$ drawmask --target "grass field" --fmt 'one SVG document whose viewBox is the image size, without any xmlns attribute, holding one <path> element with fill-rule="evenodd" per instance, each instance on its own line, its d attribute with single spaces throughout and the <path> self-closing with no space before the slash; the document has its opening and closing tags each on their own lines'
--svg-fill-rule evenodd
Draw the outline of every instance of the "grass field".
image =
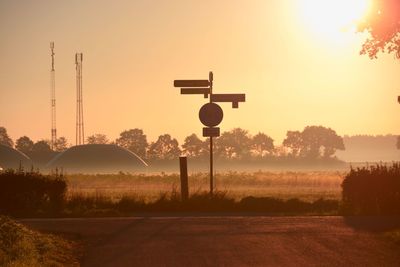
<svg viewBox="0 0 400 267">
<path fill-rule="evenodd" d="M 247 196 L 262 197 L 273 197 L 281 199 L 297 198 L 306 201 L 313 201 L 321 198 L 339 200 L 341 197 L 341 183 L 345 174 L 344 172 L 256 172 L 252 173 L 232 172 L 218 173 L 215 176 L 215 188 L 221 191 L 225 191 L 229 197 L 239 200 Z M 120 173 L 118 174 L 109 174 L 87 175 L 83 174 L 75 175 L 67 175 L 68 187 L 68 196 L 71 197 L 78 195 L 91 196 L 106 196 L 118 200 L 125 196 L 134 196 L 150 202 L 160 197 L 160 195 L 177 190 L 179 191 L 180 183 L 179 174 L 128 174 Z M 189 175 L 189 185 L 191 193 L 197 193 L 209 190 L 209 176 L 205 173 L 193 173 Z"/>
<path fill-rule="evenodd" d="M 79 266 L 79 265 L 76 253 L 77 249 L 77 243 L 66 240 L 58 236 L 48 234 L 44 234 L 31 230 L 24 226 L 4 216 L 0 216 L 0 266 Z"/>
</svg>

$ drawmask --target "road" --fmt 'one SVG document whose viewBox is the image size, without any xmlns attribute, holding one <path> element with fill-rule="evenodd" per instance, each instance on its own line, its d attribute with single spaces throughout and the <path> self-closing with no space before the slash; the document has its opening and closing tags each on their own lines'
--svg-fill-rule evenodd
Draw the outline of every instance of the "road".
<svg viewBox="0 0 400 267">
<path fill-rule="evenodd" d="M 74 235 L 85 244 L 85 250 L 81 266 L 400 266 L 400 246 L 384 238 L 382 232 L 393 226 L 400 226 L 400 220 L 371 218 L 317 217 L 279 217 L 257 216 L 197 216 L 153 217 L 144 216 L 127 218 L 59 219 L 34 219 L 20 220 L 26 225 L 39 230 Z"/>
</svg>

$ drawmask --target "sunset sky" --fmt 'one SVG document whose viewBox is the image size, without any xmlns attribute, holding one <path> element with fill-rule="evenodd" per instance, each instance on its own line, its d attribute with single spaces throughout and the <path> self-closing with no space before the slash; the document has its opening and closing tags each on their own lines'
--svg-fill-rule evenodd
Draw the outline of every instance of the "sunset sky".
<svg viewBox="0 0 400 267">
<path fill-rule="evenodd" d="M 152 142 L 160 134 L 169 133 L 181 142 L 190 133 L 201 135 L 202 125 L 198 118 L 198 110 L 206 100 L 200 96 L 181 96 L 178 88 L 173 87 L 173 79 L 207 79 L 209 70 L 214 72 L 214 91 L 220 93 L 246 93 L 246 103 L 240 104 L 239 109 L 232 109 L 229 104 L 221 104 L 224 110 L 224 119 L 220 127 L 223 132 L 239 126 L 255 134 L 260 131 L 267 133 L 279 144 L 285 136 L 287 130 L 301 130 L 308 125 L 321 125 L 333 128 L 340 134 L 373 134 L 400 133 L 400 105 L 396 102 L 400 91 L 400 62 L 391 55 L 381 55 L 377 61 L 358 54 L 366 35 L 353 33 L 351 22 L 361 16 L 366 0 L 343 1 L 319 0 L 217 0 L 163 0 L 89 1 L 77 0 L 61 1 L 47 0 L 27 1 L 1 0 L 0 5 L 0 126 L 4 126 L 14 140 L 25 134 L 34 140 L 50 138 L 50 40 L 55 42 L 56 63 L 57 130 L 59 136 L 65 136 L 73 145 L 75 141 L 75 106 L 76 97 L 74 56 L 76 52 L 83 52 L 83 90 L 85 134 L 103 133 L 114 140 L 121 131 L 132 128 L 142 128 Z"/>
</svg>

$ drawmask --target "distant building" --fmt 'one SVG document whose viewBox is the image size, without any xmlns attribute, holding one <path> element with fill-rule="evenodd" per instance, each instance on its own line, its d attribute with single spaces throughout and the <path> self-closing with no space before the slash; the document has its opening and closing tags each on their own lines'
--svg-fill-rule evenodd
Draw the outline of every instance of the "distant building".
<svg viewBox="0 0 400 267">
<path fill-rule="evenodd" d="M 0 169 L 17 169 L 21 167 L 25 169 L 26 170 L 32 167 L 32 162 L 30 158 L 21 152 L 10 147 L 2 145 L 0 145 Z"/>
<path fill-rule="evenodd" d="M 123 172 L 142 172 L 146 170 L 147 164 L 138 156 L 134 153 L 124 148 L 110 144 L 89 144 L 87 145 L 80 145 L 72 147 L 54 157 L 46 166 L 47 169 L 63 169 L 64 172 L 69 173 L 114 173 L 122 171 Z"/>
</svg>

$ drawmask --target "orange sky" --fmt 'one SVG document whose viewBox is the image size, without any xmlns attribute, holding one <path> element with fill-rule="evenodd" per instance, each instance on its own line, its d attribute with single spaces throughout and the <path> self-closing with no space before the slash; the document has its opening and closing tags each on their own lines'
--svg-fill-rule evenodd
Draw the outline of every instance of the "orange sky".
<svg viewBox="0 0 400 267">
<path fill-rule="evenodd" d="M 75 140 L 75 75 L 74 54 L 81 51 L 84 55 L 83 68 L 83 90 L 85 134 L 103 133 L 114 139 L 123 129 L 142 128 L 151 142 L 160 134 L 169 133 L 180 140 L 193 132 L 201 136 L 202 126 L 198 118 L 198 110 L 205 101 L 201 96 L 181 96 L 178 89 L 172 86 L 174 79 L 206 78 L 211 69 L 214 73 L 214 90 L 219 93 L 230 92 L 246 93 L 247 102 L 232 110 L 230 104 L 222 104 L 225 114 L 221 127 L 222 131 L 237 127 L 248 129 L 253 135 L 259 131 L 266 133 L 280 143 L 288 130 L 301 130 L 307 125 L 323 125 L 333 128 L 340 134 L 382 134 L 399 132 L 400 105 L 396 101 L 399 90 L 399 63 L 390 54 L 373 61 L 359 53 L 364 36 L 347 31 L 336 31 L 323 18 L 341 17 L 341 10 L 310 9 L 305 0 L 214 1 L 210 0 L 189 1 L 185 0 L 87 1 L 24 1 L 2 0 L 0 4 L 0 58 L 0 125 L 6 127 L 13 140 L 25 134 L 34 139 L 50 139 L 50 60 L 49 41 L 55 41 L 56 64 L 57 126 L 58 136 L 65 136 L 73 144 Z"/>
</svg>

